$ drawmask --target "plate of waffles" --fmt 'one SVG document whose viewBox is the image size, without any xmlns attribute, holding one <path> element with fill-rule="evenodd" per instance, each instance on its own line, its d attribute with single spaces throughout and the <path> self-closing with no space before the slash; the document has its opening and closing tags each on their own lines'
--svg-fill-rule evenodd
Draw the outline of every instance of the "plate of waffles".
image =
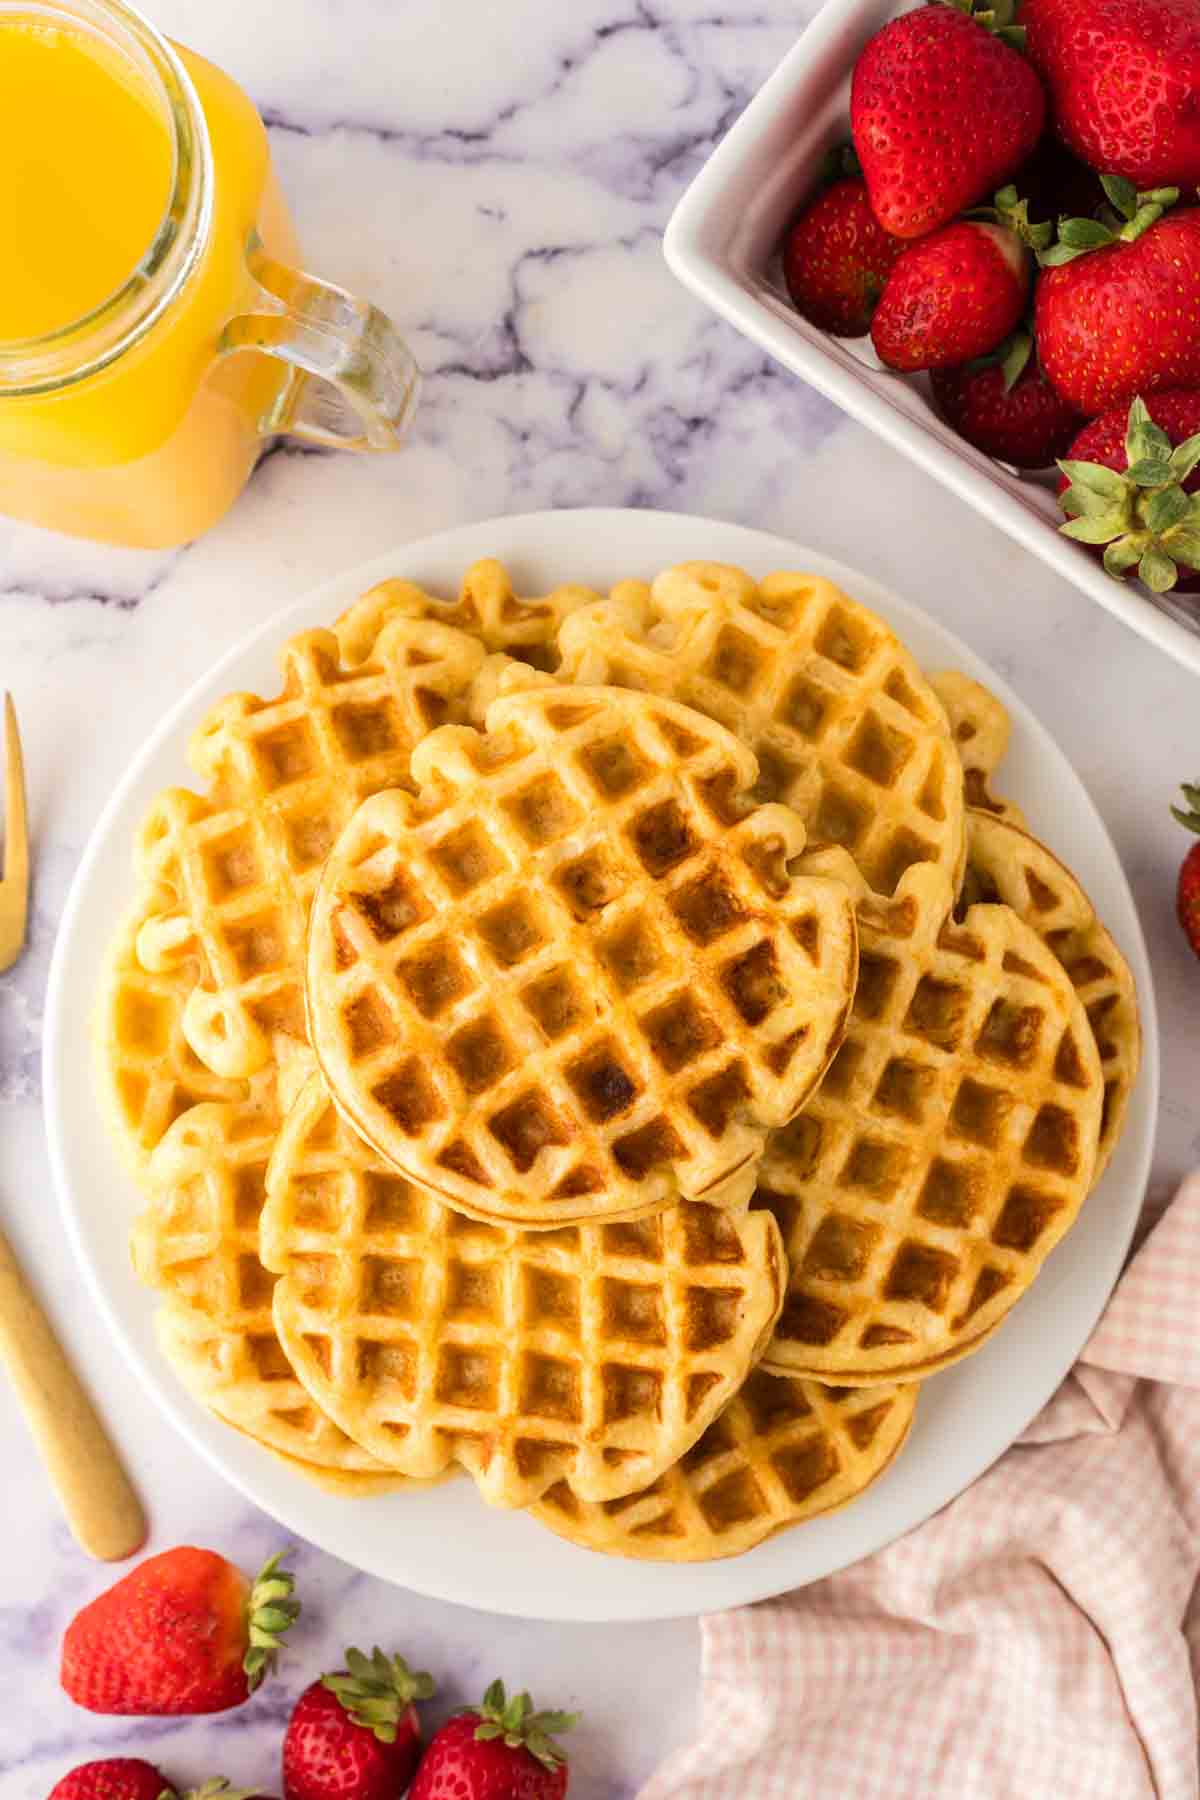
<svg viewBox="0 0 1200 1800">
<path fill-rule="evenodd" d="M 588 510 L 498 519 L 411 544 L 327 583 L 254 631 L 175 706 L 119 783 L 81 862 L 58 939 L 46 1011 L 46 1119 L 66 1230 L 101 1317 L 152 1396 L 197 1451 L 281 1524 L 366 1571 L 442 1599 L 520 1616 L 609 1621 L 689 1615 L 785 1592 L 869 1555 L 941 1508 L 1005 1450 L 1059 1384 L 1099 1315 L 1128 1249 L 1149 1167 L 1158 1078 L 1153 986 L 1131 893 L 1098 813 L 1051 735 L 963 643 L 880 583 L 785 539 L 685 515 Z"/>
</svg>

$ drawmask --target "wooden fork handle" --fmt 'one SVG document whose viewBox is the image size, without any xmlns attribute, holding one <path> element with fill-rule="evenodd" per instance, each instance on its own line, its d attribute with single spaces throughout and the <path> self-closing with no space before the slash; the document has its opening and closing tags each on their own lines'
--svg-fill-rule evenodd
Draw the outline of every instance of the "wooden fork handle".
<svg viewBox="0 0 1200 1800">
<path fill-rule="evenodd" d="M 96 1411 L 68 1361 L 41 1306 L 29 1286 L 4 1235 L 0 1231 L 0 1359 L 6 1367 L 26 1419 L 74 1537 L 87 1554 L 99 1560 L 114 1561 L 129 1557 L 146 1539 L 146 1520 L 141 1504 Z"/>
</svg>

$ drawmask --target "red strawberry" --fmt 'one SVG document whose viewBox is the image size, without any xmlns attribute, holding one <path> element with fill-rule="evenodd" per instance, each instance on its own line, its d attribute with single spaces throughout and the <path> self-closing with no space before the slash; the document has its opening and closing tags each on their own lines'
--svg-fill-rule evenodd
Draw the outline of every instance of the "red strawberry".
<svg viewBox="0 0 1200 1800">
<path fill-rule="evenodd" d="M 1200 841 L 1190 847 L 1179 872 L 1177 888 L 1177 914 L 1188 943 L 1195 954 L 1200 957 Z M 1182 784 L 1187 810 L 1171 807 L 1172 815 L 1192 832 L 1200 833 L 1200 781 L 1195 784 Z"/>
<path fill-rule="evenodd" d="M 1125 218 L 1114 227 L 1092 220 L 1063 220 L 1057 244 L 1041 256 L 1045 269 L 1037 285 L 1034 321 L 1043 368 L 1060 394 L 1084 416 L 1093 416 L 1163 388 L 1200 384 L 1200 209 L 1162 215 L 1175 196 L 1172 188 L 1137 194 L 1127 182 L 1105 176 L 1105 189 Z"/>
<path fill-rule="evenodd" d="M 887 274 L 903 248 L 903 241 L 889 235 L 875 220 L 862 179 L 843 179 L 826 188 L 811 202 L 789 228 L 781 252 L 785 279 L 796 309 L 809 321 L 834 335 L 850 337 L 865 336 Z"/>
<path fill-rule="evenodd" d="M 146 1560 L 78 1613 L 67 1630 L 62 1647 L 61 1683 L 70 1698 L 92 1711 L 111 1714 L 172 1715 L 216 1712 L 238 1705 L 259 1685 L 300 1605 L 292 1597 L 293 1577 L 278 1568 L 280 1556 L 271 1557 L 252 1586 L 240 1571 L 214 1551 L 181 1546 Z"/>
<path fill-rule="evenodd" d="M 865 46 L 853 70 L 850 127 L 876 217 L 888 232 L 908 240 L 929 233 L 992 191 L 1015 171 L 1039 141 L 1045 117 L 1045 95 L 1037 75 L 1013 44 L 1020 41 L 1020 30 L 1009 24 L 1014 8 L 1009 0 L 988 8 L 991 29 L 970 15 L 972 0 L 949 0 L 916 8 L 885 25 Z"/>
<path fill-rule="evenodd" d="M 1028 332 L 1017 332 L 1005 355 L 985 363 L 932 371 L 931 386 L 941 412 L 957 433 L 987 454 L 1023 469 L 1047 468 L 1064 454 L 1083 421 L 1062 401 L 1039 368 Z"/>
<path fill-rule="evenodd" d="M 418 1763 L 422 1733 L 414 1701 L 427 1699 L 435 1692 L 433 1680 L 426 1672 L 412 1673 L 401 1656 L 387 1657 L 377 1646 L 369 1659 L 354 1647 L 346 1650 L 346 1671 L 321 1677 L 301 1693 L 288 1722 L 282 1754 L 284 1800 L 395 1800 L 406 1788 Z"/>
<path fill-rule="evenodd" d="M 488 1689 L 479 1708 L 466 1710 L 447 1721 L 432 1738 L 407 1800 L 559 1800 L 567 1793 L 568 1775 L 566 1756 L 551 1734 L 564 1732 L 576 1723 L 577 1716 L 558 1712 L 535 1713 L 528 1693 L 507 1700 L 503 1684 L 496 1680 Z"/>
<path fill-rule="evenodd" d="M 1070 447 L 1059 485 L 1060 503 L 1071 518 L 1060 530 L 1078 541 L 1104 549 L 1106 571 L 1119 579 L 1136 565 L 1139 577 L 1155 592 L 1200 590 L 1200 389 L 1164 392 L 1113 410 L 1086 426 Z"/>
<path fill-rule="evenodd" d="M 93 1761 L 78 1766 L 59 1780 L 51 1791 L 48 1800 L 179 1800 L 169 1781 L 150 1762 L 132 1758 L 110 1758 Z M 215 1778 L 198 1789 L 184 1795 L 182 1800 L 252 1800 L 252 1790 L 233 1790 L 224 1778 Z"/>
<path fill-rule="evenodd" d="M 151 1763 L 140 1759 L 117 1757 L 88 1762 L 73 1769 L 61 1778 L 51 1790 L 48 1800 L 161 1800 L 171 1792 L 171 1784 Z"/>
<path fill-rule="evenodd" d="M 957 365 L 991 352 L 1010 334 L 1025 309 L 1031 274 L 1030 255 L 1015 232 L 993 223 L 960 220 L 905 248 L 888 277 L 871 325 L 871 337 L 880 360 L 893 369 L 910 371 Z"/>
<path fill-rule="evenodd" d="M 1028 55 L 1048 87 L 1059 134 L 1077 155 L 1100 170 L 1120 174 L 1144 188 L 1164 185 L 1197 186 L 1200 178 L 1200 0 L 1026 0 L 1020 17 L 1026 29 Z"/>
</svg>

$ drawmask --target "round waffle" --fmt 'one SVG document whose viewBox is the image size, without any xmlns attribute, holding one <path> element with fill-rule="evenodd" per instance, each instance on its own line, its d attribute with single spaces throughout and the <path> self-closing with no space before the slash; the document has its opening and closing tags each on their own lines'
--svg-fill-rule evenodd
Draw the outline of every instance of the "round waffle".
<svg viewBox="0 0 1200 1800">
<path fill-rule="evenodd" d="M 1137 996 L 1132 973 L 1075 877 L 1045 846 L 1017 825 L 975 808 L 968 813 L 968 866 L 963 898 L 969 905 L 981 901 L 1002 901 L 1035 930 L 1065 968 L 1086 1011 L 1099 1052 L 1104 1083 L 1104 1101 L 1095 1180 L 1102 1174 L 1118 1141 L 1140 1063 L 1141 1033 Z"/>
<path fill-rule="evenodd" d="M 266 1167 L 278 1132 L 279 1116 L 273 1086 L 243 1103 L 200 1103 L 175 1122 L 155 1150 L 146 1173 L 153 1200 L 134 1225 L 130 1249 L 137 1275 L 165 1297 L 155 1323 L 160 1346 L 184 1386 L 208 1408 L 270 1448 L 327 1469 L 383 1474 L 386 1469 L 339 1429 L 301 1387 L 276 1335 L 272 1310 L 273 1278 L 259 1257 L 259 1220 L 265 1197 Z"/>
<path fill-rule="evenodd" d="M 743 800 L 757 773 L 754 758 L 716 723 L 679 705 L 625 690 L 549 687 L 511 695 L 489 708 L 486 733 L 448 726 L 423 740 L 412 759 L 420 796 L 393 791 L 364 802 L 338 841 L 321 876 L 310 923 L 307 993 L 311 1041 L 331 1092 L 356 1129 L 395 1166 L 467 1213 L 537 1227 L 646 1213 L 680 1199 L 712 1197 L 759 1156 L 768 1129 L 791 1118 L 820 1078 L 840 1040 L 856 973 L 853 902 L 839 881 L 790 875 L 786 864 L 804 849 L 804 827 L 788 808 Z"/>
<path fill-rule="evenodd" d="M 946 870 L 955 889 L 961 876 L 964 852 L 962 775 L 942 708 L 910 654 L 883 621 L 823 578 L 778 572 L 757 583 L 738 568 L 696 561 L 665 570 L 651 584 L 622 582 L 607 600 L 575 611 L 562 626 L 560 679 L 644 689 L 685 703 L 722 723 L 756 754 L 759 765 L 757 798 L 784 801 L 802 816 L 812 841 L 845 845 L 874 890 L 890 895 L 907 866 L 926 861 Z"/>
<path fill-rule="evenodd" d="M 667 1562 L 697 1562 L 741 1554 L 778 1531 L 848 1505 L 883 1473 L 899 1451 L 911 1427 L 918 1389 L 916 1385 L 841 1390 L 757 1369 L 696 1445 L 671 1469 L 641 1492 L 601 1504 L 582 1502 L 567 1483 L 558 1484 L 530 1510 L 535 1518 L 572 1543 L 605 1553 Z"/>
<path fill-rule="evenodd" d="M 756 1204 L 768 1206 L 781 1223 L 791 1268 L 787 1300 L 764 1361 L 774 1369 L 850 1385 L 923 1376 L 975 1348 L 1026 1290 L 1049 1252 L 1071 1226 L 1091 1185 L 1097 1155 L 1104 1087 L 1097 1050 L 1084 1008 L 1060 962 L 1027 924 L 1006 906 L 973 905 L 961 923 L 947 922 L 944 877 L 928 866 L 907 872 L 892 902 L 860 904 L 861 965 L 854 1010 L 841 1051 L 808 1109 L 771 1140 L 759 1170 Z M 819 860 L 851 882 L 855 876 L 843 852 L 829 851 Z"/>
<path fill-rule="evenodd" d="M 687 1204 L 650 1220 L 535 1233 L 479 1223 L 446 1207 L 384 1163 L 340 1120 L 319 1079 L 312 1080 L 287 1116 L 270 1166 L 261 1234 L 263 1259 L 279 1274 L 273 1306 L 280 1341 L 315 1402 L 375 1457 L 412 1476 L 436 1476 L 456 1462 L 470 1471 L 487 1501 L 500 1506 L 526 1506 L 562 1478 L 588 1499 L 613 1498 L 655 1478 L 693 1444 L 738 1386 L 766 1343 L 779 1309 L 784 1268 L 778 1231 L 769 1216 Z"/>
<path fill-rule="evenodd" d="M 283 691 L 271 701 L 248 693 L 229 695 L 210 710 L 191 740 L 188 760 L 207 786 L 203 794 L 176 788 L 159 795 L 138 836 L 138 878 L 158 896 L 139 933 L 136 953 L 150 973 L 179 973 L 188 985 L 183 1031 L 205 1066 L 232 1079 L 266 1066 L 273 1033 L 304 1034 L 301 964 L 309 903 L 321 863 L 346 820 L 364 796 L 408 781 L 411 748 L 428 730 L 446 720 L 471 718 L 473 683 L 486 696 L 502 690 L 510 651 L 528 680 L 530 662 L 552 662 L 554 634 L 565 613 L 597 596 L 572 585 L 539 599 L 519 599 L 500 564 L 488 560 L 468 569 L 458 600 L 446 602 L 406 582 L 384 582 L 364 596 L 333 628 L 297 634 L 280 651 Z"/>
</svg>

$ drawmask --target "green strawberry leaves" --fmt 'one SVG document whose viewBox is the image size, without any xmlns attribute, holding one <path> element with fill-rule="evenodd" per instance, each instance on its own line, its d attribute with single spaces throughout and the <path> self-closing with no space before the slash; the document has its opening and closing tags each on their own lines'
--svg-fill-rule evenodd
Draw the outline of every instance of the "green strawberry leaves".
<svg viewBox="0 0 1200 1800">
<path fill-rule="evenodd" d="M 242 1663 L 252 1693 L 273 1665 L 282 1641 L 282 1635 L 294 1622 L 300 1611 L 300 1603 L 294 1597 L 295 1578 L 291 1572 L 279 1567 L 286 1550 L 278 1553 L 268 1560 L 253 1583 L 249 1599 L 247 1624 L 248 1646 Z"/>
<path fill-rule="evenodd" d="M 989 0 L 987 4 L 976 9 L 976 0 L 942 0 L 948 5 L 970 17 L 1010 47 L 1019 50 L 1024 50 L 1026 39 L 1025 28 L 1015 23 L 1016 11 L 1016 0 Z"/>
<path fill-rule="evenodd" d="M 1060 504 L 1069 517 L 1059 530 L 1077 542 L 1104 548 L 1103 564 L 1108 575 L 1121 580 L 1135 565 L 1139 577 L 1152 592 L 1165 593 L 1176 585 L 1180 567 L 1200 570 L 1200 494 L 1188 495 L 1182 484 L 1200 463 L 1200 433 L 1173 447 L 1167 434 L 1153 420 L 1140 396 L 1130 405 L 1125 443 L 1128 466 L 1124 473 L 1080 460 L 1060 460 L 1059 467 L 1070 483 L 1060 496 Z"/>
<path fill-rule="evenodd" d="M 1193 832 L 1200 833 L 1200 777 L 1194 784 L 1185 783 L 1181 784 L 1187 810 L 1172 806 L 1170 810 L 1175 819 Z"/>
<path fill-rule="evenodd" d="M 1002 370 L 1005 393 L 1010 392 L 1026 367 L 1033 348 L 1033 339 L 1029 330 L 1017 330 L 1001 348 L 1000 366 Z"/>
<path fill-rule="evenodd" d="M 346 1673 L 321 1676 L 321 1685 L 334 1694 L 353 1722 L 371 1731 L 380 1743 L 395 1743 L 399 1721 L 413 1701 L 430 1699 L 436 1689 L 433 1679 L 426 1671 L 412 1672 L 399 1654 L 389 1657 L 376 1645 L 369 1658 L 357 1648 L 350 1647 L 345 1651 Z"/>
<path fill-rule="evenodd" d="M 489 1685 L 479 1708 L 463 1710 L 477 1712 L 480 1721 L 474 1735 L 480 1741 L 500 1739 L 510 1748 L 525 1748 L 549 1771 L 554 1772 L 567 1761 L 565 1753 L 552 1734 L 566 1732 L 577 1723 L 580 1715 L 557 1711 L 536 1712 L 527 1691 L 508 1699 L 503 1682 L 496 1680 Z"/>
<path fill-rule="evenodd" d="M 1013 231 L 1039 258 L 1049 245 L 1055 230 L 1049 221 L 1031 222 L 1028 215 L 1029 200 L 1021 198 L 1015 184 L 1010 183 L 995 192 L 991 205 L 981 205 L 970 209 L 966 216 L 971 219 L 1002 225 Z"/>
<path fill-rule="evenodd" d="M 1152 226 L 1179 199 L 1180 191 L 1177 187 L 1164 187 L 1139 192 L 1131 181 L 1115 175 L 1101 175 L 1101 183 L 1110 205 L 1102 219 L 1060 217 L 1055 242 L 1036 251 L 1042 267 L 1059 267 L 1092 250 L 1123 242 L 1133 242 Z"/>
<path fill-rule="evenodd" d="M 252 1800 L 258 1791 L 254 1788 L 234 1789 L 226 1777 L 213 1777 L 194 1789 L 184 1791 L 181 1795 L 171 1789 L 164 1789 L 158 1800 Z"/>
</svg>

